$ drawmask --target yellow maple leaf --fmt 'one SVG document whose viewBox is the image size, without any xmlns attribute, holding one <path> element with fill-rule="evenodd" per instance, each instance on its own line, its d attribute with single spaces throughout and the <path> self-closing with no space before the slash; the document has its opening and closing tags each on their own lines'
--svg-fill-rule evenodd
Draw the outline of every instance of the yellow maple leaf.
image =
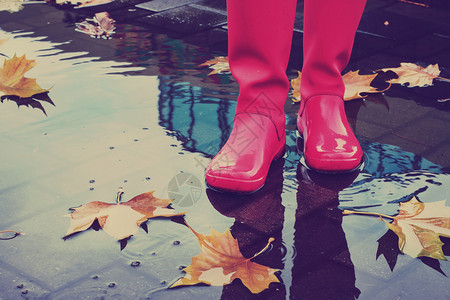
<svg viewBox="0 0 450 300">
<path fill-rule="evenodd" d="M 438 78 L 444 80 L 450 81 L 450 80 L 445 78 L 439 77 L 440 72 L 438 64 L 433 65 L 431 64 L 425 68 L 417 65 L 413 63 L 401 63 L 400 67 L 394 68 L 384 68 L 379 70 L 386 72 L 391 71 L 397 74 L 398 78 L 391 79 L 389 82 L 397 84 L 408 84 L 408 87 L 420 87 L 429 86 L 433 85 L 433 79 Z"/>
<path fill-rule="evenodd" d="M 199 67 L 207 66 L 214 70 L 207 75 L 211 75 L 225 73 L 230 72 L 230 70 L 229 61 L 227 56 L 218 56 L 199 65 Z"/>
<path fill-rule="evenodd" d="M 7 11 L 11 13 L 17 12 L 23 9 L 23 0 L 10 0 L 4 1 L 6 0 L 1 0 L 0 3 L 0 11 Z"/>
<path fill-rule="evenodd" d="M 389 85 L 386 89 L 380 90 L 370 85 L 373 80 L 378 74 L 366 75 L 360 75 L 358 70 L 356 71 L 350 71 L 342 77 L 345 87 L 344 101 L 363 98 L 362 94 L 376 93 L 380 93 L 386 91 L 390 87 Z M 300 91 L 301 83 L 301 79 L 302 73 L 298 70 L 298 77 L 291 80 L 291 86 L 293 90 L 292 96 L 294 97 L 293 101 L 297 102 L 301 101 L 301 95 Z"/>
<path fill-rule="evenodd" d="M 71 220 L 68 230 L 64 238 L 77 232 L 83 231 L 89 228 L 95 220 L 98 220 L 100 226 L 105 232 L 119 240 L 129 237 L 137 232 L 141 224 L 150 218 L 159 217 L 168 217 L 184 215 L 185 213 L 179 213 L 166 207 L 173 201 L 169 199 L 160 199 L 153 196 L 153 191 L 141 194 L 124 203 L 119 203 L 119 196 L 117 203 L 113 204 L 97 201 L 90 202 L 79 207 L 72 210 L 74 210 L 71 214 L 67 215 Z"/>
<path fill-rule="evenodd" d="M 18 57 L 16 55 L 11 59 L 7 59 L 5 60 L 2 68 L 0 68 L 0 95 L 13 95 L 18 96 L 24 98 L 30 97 L 37 94 L 49 91 L 43 89 L 36 83 L 36 79 L 33 79 L 24 77 L 25 73 L 35 66 L 35 61 L 26 59 L 25 55 Z"/>
<path fill-rule="evenodd" d="M 447 260 L 442 249 L 443 244 L 439 237 L 441 236 L 450 238 L 450 207 L 445 207 L 445 201 L 426 203 L 421 202 L 414 196 L 411 200 L 400 204 L 399 213 L 393 217 L 375 213 L 371 213 L 357 212 L 349 210 L 344 210 L 344 214 L 352 214 L 373 215 L 378 216 L 386 223 L 387 227 L 395 233 L 399 238 L 398 244 L 400 251 L 413 257 L 417 257 L 424 256 L 442 260 Z M 382 218 L 388 218 L 393 220 L 392 224 L 387 222 Z"/>
<path fill-rule="evenodd" d="M 253 262 L 250 260 L 263 252 L 274 239 L 270 238 L 267 246 L 257 254 L 251 258 L 245 258 L 240 252 L 237 240 L 233 238 L 228 228 L 223 234 L 211 228 L 211 235 L 204 235 L 196 232 L 188 226 L 197 237 L 201 250 L 200 254 L 192 258 L 192 263 L 184 269 L 186 275 L 175 282 L 170 288 L 185 285 L 194 285 L 200 283 L 204 283 L 209 285 L 220 286 L 228 284 L 238 278 L 253 293 L 259 293 L 267 288 L 271 282 L 280 282 L 274 274 L 277 270 Z"/>
</svg>

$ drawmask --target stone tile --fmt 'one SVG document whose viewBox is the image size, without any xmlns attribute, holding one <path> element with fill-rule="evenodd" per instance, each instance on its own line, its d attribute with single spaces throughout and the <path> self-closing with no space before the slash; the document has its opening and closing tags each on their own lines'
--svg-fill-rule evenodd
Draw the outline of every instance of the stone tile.
<svg viewBox="0 0 450 300">
<path fill-rule="evenodd" d="M 34 27 L 40 27 L 49 25 L 54 26 L 61 26 L 56 24 L 62 24 L 65 17 L 65 12 L 63 11 L 53 11 L 53 12 L 45 14 L 44 16 L 38 16 L 26 18 L 22 20 L 23 23 Z"/>
<path fill-rule="evenodd" d="M 392 53 L 397 56 L 409 59 L 411 62 L 422 61 L 426 61 L 425 57 L 435 54 L 445 49 L 450 49 L 450 39 L 449 39 L 434 35 L 428 35 L 426 36 L 400 45 L 387 51 L 387 52 Z"/>
<path fill-rule="evenodd" d="M 36 16 L 36 14 L 40 14 L 43 19 L 47 13 L 50 13 L 55 11 L 55 9 L 48 5 L 44 4 L 34 4 L 32 5 L 24 5 L 24 7 L 21 11 L 14 13 L 10 13 L 6 11 L 0 11 L 0 24 L 11 22 L 19 22 L 28 18 Z"/>
<path fill-rule="evenodd" d="M 379 52 L 392 46 L 395 43 L 389 39 L 368 34 L 359 32 L 357 32 L 356 35 L 351 57 L 350 64 L 359 59 L 362 59 Z"/>
<path fill-rule="evenodd" d="M 423 21 L 432 23 L 446 27 L 448 23 L 449 12 L 442 9 L 433 7 L 433 4 L 429 7 L 424 7 L 416 5 L 412 5 L 408 3 L 399 3 L 385 8 L 385 11 L 394 13 L 399 14 L 405 16 L 409 18 L 413 18 L 421 22 Z"/>
<path fill-rule="evenodd" d="M 224 14 L 228 13 L 227 12 L 226 0 L 201 0 L 203 1 L 196 2 L 195 6 L 202 6 L 210 8 L 215 10 Z"/>
<path fill-rule="evenodd" d="M 450 159 L 449 155 L 450 151 L 450 144 L 447 143 L 446 145 L 441 145 L 438 147 L 431 150 L 431 152 L 427 152 L 423 154 L 425 158 L 445 168 L 450 168 Z"/>
<path fill-rule="evenodd" d="M 29 299 L 39 299 L 44 297 L 48 295 L 50 291 L 44 287 L 40 286 L 37 279 L 24 277 L 15 269 L 8 268 L 0 263 L 0 299 L 22 299 L 20 298 Z"/>
<path fill-rule="evenodd" d="M 39 279 L 53 289 L 58 288 L 93 273 L 120 258 L 120 246 L 116 240 L 102 231 L 96 232 L 92 230 L 77 235 L 65 241 L 62 239 L 69 225 L 69 218 L 62 217 L 68 210 L 60 206 L 14 225 L 14 229 L 27 234 L 18 237 L 2 244 L 0 251 L 0 260 L 6 262 L 27 276 Z"/>
<path fill-rule="evenodd" d="M 0 193 L 1 204 L 2 208 L 0 211 L 0 227 L 5 228 L 9 226 L 6 224 L 14 224 L 27 218 L 30 218 L 47 210 L 62 200 L 52 193 L 48 191 L 43 187 L 31 181 L 30 181 L 8 189 L 2 190 Z M 39 206 L 31 205 L 29 203 L 39 203 Z"/>
<path fill-rule="evenodd" d="M 422 117 L 408 125 L 404 127 L 395 129 L 395 133 L 411 140 L 414 140 L 425 144 L 429 146 L 435 146 L 450 138 L 450 131 L 448 130 L 450 122 L 440 120 L 433 118 L 433 111 L 427 115 Z"/>
<path fill-rule="evenodd" d="M 353 128 L 355 135 L 373 140 L 385 134 L 389 131 L 389 129 L 372 123 L 366 122 L 362 120 L 356 120 L 356 122 L 354 128 Z M 350 119 L 349 122 L 351 123 Z"/>
<path fill-rule="evenodd" d="M 219 28 L 214 28 L 214 29 L 203 32 L 193 35 L 191 35 L 183 39 L 184 42 L 198 46 L 203 47 L 207 47 L 211 46 L 215 44 L 226 43 L 228 42 L 228 38 L 227 31 L 224 30 Z"/>
<path fill-rule="evenodd" d="M 361 32 L 366 32 L 397 41 L 403 41 L 401 42 L 410 41 L 417 37 L 432 33 L 434 29 L 438 27 L 438 26 L 428 21 L 421 21 L 419 22 L 415 19 L 408 16 L 404 16 L 397 12 L 390 12 L 383 9 L 378 9 L 365 14 L 360 23 L 358 30 Z M 384 24 L 388 21 L 388 25 Z"/>
<path fill-rule="evenodd" d="M 153 0 L 147 2 L 136 5 L 136 7 L 154 12 L 159 12 L 167 10 L 172 9 L 189 4 L 194 3 L 200 1 L 198 0 Z"/>
<path fill-rule="evenodd" d="M 132 267 L 124 261 L 122 261 L 116 265 L 105 270 L 97 270 L 87 276 L 83 276 L 82 280 L 69 286 L 66 286 L 48 296 L 51 299 L 100 299 L 104 298 L 129 299 L 142 299 L 150 290 L 163 287 L 158 279 L 150 275 L 139 272 L 139 267 Z"/>
<path fill-rule="evenodd" d="M 448 277 L 425 265 L 419 259 L 415 259 L 401 275 L 396 278 L 395 283 L 388 283 L 374 288 L 372 292 L 361 299 L 441 299 L 443 300 L 448 298 Z M 450 271 L 449 264 L 445 262 L 440 262 L 441 266 L 446 275 Z"/>
<path fill-rule="evenodd" d="M 400 137 L 397 135 L 391 133 L 389 134 L 381 137 L 376 140 L 377 142 L 398 146 L 402 148 L 402 150 L 410 152 L 417 154 L 420 154 L 428 150 L 430 147 L 426 145 L 415 142 L 405 138 Z"/>
<path fill-rule="evenodd" d="M 189 6 L 176 8 L 146 17 L 140 20 L 145 23 L 160 27 L 166 28 L 173 31 L 186 34 L 199 32 L 209 30 L 226 22 L 226 16 L 221 14 Z"/>
<path fill-rule="evenodd" d="M 388 96 L 388 91 L 384 97 L 388 105 L 376 102 L 365 101 L 365 105 L 361 106 L 357 114 L 357 118 L 369 122 L 388 128 L 394 128 L 419 118 L 423 116 L 432 110 L 432 108 L 422 106 L 417 104 L 412 100 L 401 98 Z"/>
<path fill-rule="evenodd" d="M 145 9 L 134 7 L 132 7 L 127 9 L 123 9 L 109 10 L 108 12 L 113 19 L 117 22 L 125 23 L 128 22 L 132 22 L 137 19 L 154 13 L 150 11 Z"/>
</svg>

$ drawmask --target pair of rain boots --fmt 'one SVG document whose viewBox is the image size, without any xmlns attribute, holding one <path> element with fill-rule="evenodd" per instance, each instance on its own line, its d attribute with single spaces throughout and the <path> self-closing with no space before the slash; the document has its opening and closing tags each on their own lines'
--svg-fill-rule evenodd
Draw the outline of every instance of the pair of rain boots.
<svg viewBox="0 0 450 300">
<path fill-rule="evenodd" d="M 248 193 L 256 191 L 264 185 L 270 165 L 276 159 L 283 155 L 286 141 L 284 106 L 289 87 L 286 71 L 290 53 L 296 6 L 296 0 L 227 0 L 229 60 L 230 69 L 240 88 L 233 129 L 227 142 L 206 168 L 205 175 L 207 184 L 213 189 L 241 193 Z M 297 120 L 298 130 L 304 141 L 303 151 L 305 162 L 311 169 L 328 173 L 339 173 L 351 171 L 360 165 L 363 153 L 361 147 L 349 125 L 345 114 L 343 99 L 345 89 L 341 74 L 350 59 L 355 33 L 365 6 L 365 0 L 304 0 L 304 25 L 303 42 L 304 60 L 301 83 L 301 103 Z"/>
</svg>

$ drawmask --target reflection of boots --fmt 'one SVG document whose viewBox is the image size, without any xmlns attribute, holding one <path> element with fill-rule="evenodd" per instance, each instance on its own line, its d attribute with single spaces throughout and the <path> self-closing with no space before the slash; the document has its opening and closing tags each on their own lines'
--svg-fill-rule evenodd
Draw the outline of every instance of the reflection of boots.
<svg viewBox="0 0 450 300">
<path fill-rule="evenodd" d="M 306 0 L 304 10 L 304 61 L 302 74 L 301 91 L 302 100 L 298 118 L 298 128 L 304 139 L 304 153 L 306 164 L 310 167 L 319 171 L 328 172 L 343 172 L 352 170 L 358 167 L 362 159 L 362 150 L 348 123 L 344 110 L 343 97 L 345 89 L 341 73 L 348 63 L 351 53 L 355 33 L 365 5 L 365 0 Z"/>
<path fill-rule="evenodd" d="M 227 0 L 229 45 L 229 61 L 232 74 L 239 83 L 240 89 L 233 129 L 228 141 L 207 167 L 205 177 L 208 185 L 217 189 L 238 192 L 252 192 L 262 187 L 266 179 L 268 170 L 272 161 L 283 154 L 286 140 L 284 106 L 289 87 L 286 71 L 290 50 L 296 5 L 296 0 L 284 0 L 283 3 L 266 0 L 253 1 L 247 0 Z"/>
</svg>

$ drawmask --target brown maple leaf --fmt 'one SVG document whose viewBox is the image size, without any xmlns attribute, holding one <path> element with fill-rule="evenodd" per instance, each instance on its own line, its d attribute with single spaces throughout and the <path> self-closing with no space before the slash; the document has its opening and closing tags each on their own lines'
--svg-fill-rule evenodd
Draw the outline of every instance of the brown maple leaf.
<svg viewBox="0 0 450 300">
<path fill-rule="evenodd" d="M 104 231 L 110 235 L 120 240 L 127 238 L 136 233 L 142 223 L 146 222 L 148 219 L 156 217 L 168 217 L 184 215 L 185 213 L 178 213 L 166 207 L 173 201 L 169 199 L 160 199 L 153 196 L 153 191 L 141 194 L 124 203 L 120 203 L 121 191 L 118 195 L 118 200 L 116 204 L 112 204 L 99 201 L 93 201 L 73 209 L 74 211 L 68 215 L 71 219 L 70 226 L 64 238 L 72 234 L 88 229 L 96 219 Z"/>
<path fill-rule="evenodd" d="M 344 101 L 363 98 L 363 94 L 377 93 L 381 93 L 389 89 L 390 85 L 385 89 L 380 90 L 370 85 L 373 80 L 378 74 L 366 75 L 360 75 L 359 70 L 355 71 L 350 71 L 342 77 L 345 87 Z M 292 100 L 295 102 L 301 101 L 301 95 L 300 91 L 301 83 L 301 79 L 302 73 L 298 70 L 298 77 L 291 80 L 291 86 L 293 89 L 292 95 L 294 99 Z"/>
<path fill-rule="evenodd" d="M 84 33 L 88 34 L 92 36 L 100 37 L 104 35 L 104 36 L 108 37 L 114 33 L 115 27 L 115 21 L 111 18 L 107 12 L 99 12 L 101 13 L 96 13 L 93 19 L 87 19 L 80 23 L 76 23 L 77 28 L 74 30 Z"/>
<path fill-rule="evenodd" d="M 413 257 L 417 257 L 424 256 L 442 260 L 447 260 L 442 249 L 443 244 L 439 237 L 441 236 L 450 238 L 450 207 L 445 207 L 445 201 L 426 203 L 421 202 L 414 197 L 411 200 L 400 204 L 399 212 L 395 217 L 374 213 L 357 212 L 349 210 L 344 210 L 344 214 L 358 214 L 379 216 L 386 224 L 399 238 L 398 244 L 400 251 Z M 392 224 L 387 222 L 382 218 L 388 218 L 393 220 Z"/>
<path fill-rule="evenodd" d="M 228 73 L 230 72 L 230 68 L 228 59 L 227 55 L 226 57 L 222 56 L 218 56 L 199 65 L 199 67 L 207 66 L 212 69 L 214 70 L 207 75 L 211 75 L 224 73 Z"/>
<path fill-rule="evenodd" d="M 33 79 L 24 77 L 25 73 L 35 66 L 35 61 L 26 59 L 25 55 L 18 57 L 16 55 L 11 59 L 7 59 L 5 60 L 2 68 L 0 68 L 0 96 L 5 95 L 11 96 L 12 95 L 18 96 L 24 98 L 30 97 L 36 94 L 43 93 L 49 91 L 43 89 L 36 83 L 36 79 Z"/>
<path fill-rule="evenodd" d="M 433 79 L 438 78 L 442 80 L 449 81 L 450 80 L 445 78 L 439 77 L 440 72 L 438 64 L 433 65 L 431 64 L 425 68 L 417 65 L 413 63 L 401 63 L 400 67 L 394 68 L 384 68 L 376 71 L 385 71 L 383 72 L 391 71 L 397 74 L 398 78 L 392 79 L 388 81 L 395 84 L 408 84 L 408 87 L 420 87 L 429 86 L 433 85 Z"/>
<path fill-rule="evenodd" d="M 6 0 L 1 0 L 0 3 L 0 11 L 7 11 L 11 13 L 17 12 L 23 9 L 23 0 L 10 0 L 4 1 Z"/>
<path fill-rule="evenodd" d="M 277 270 L 252 262 L 251 259 L 257 256 L 267 249 L 273 238 L 269 239 L 267 246 L 257 254 L 250 258 L 245 258 L 240 252 L 237 240 L 233 238 L 228 228 L 223 234 L 211 228 L 210 236 L 197 233 L 188 225 L 188 226 L 197 237 L 201 250 L 200 254 L 192 258 L 192 263 L 184 269 L 186 273 L 185 277 L 181 278 L 169 287 L 171 288 L 184 285 L 194 285 L 200 283 L 216 286 L 222 286 L 230 283 L 237 278 L 253 293 L 258 293 L 268 288 L 270 282 L 280 282 L 274 274 Z"/>
</svg>

